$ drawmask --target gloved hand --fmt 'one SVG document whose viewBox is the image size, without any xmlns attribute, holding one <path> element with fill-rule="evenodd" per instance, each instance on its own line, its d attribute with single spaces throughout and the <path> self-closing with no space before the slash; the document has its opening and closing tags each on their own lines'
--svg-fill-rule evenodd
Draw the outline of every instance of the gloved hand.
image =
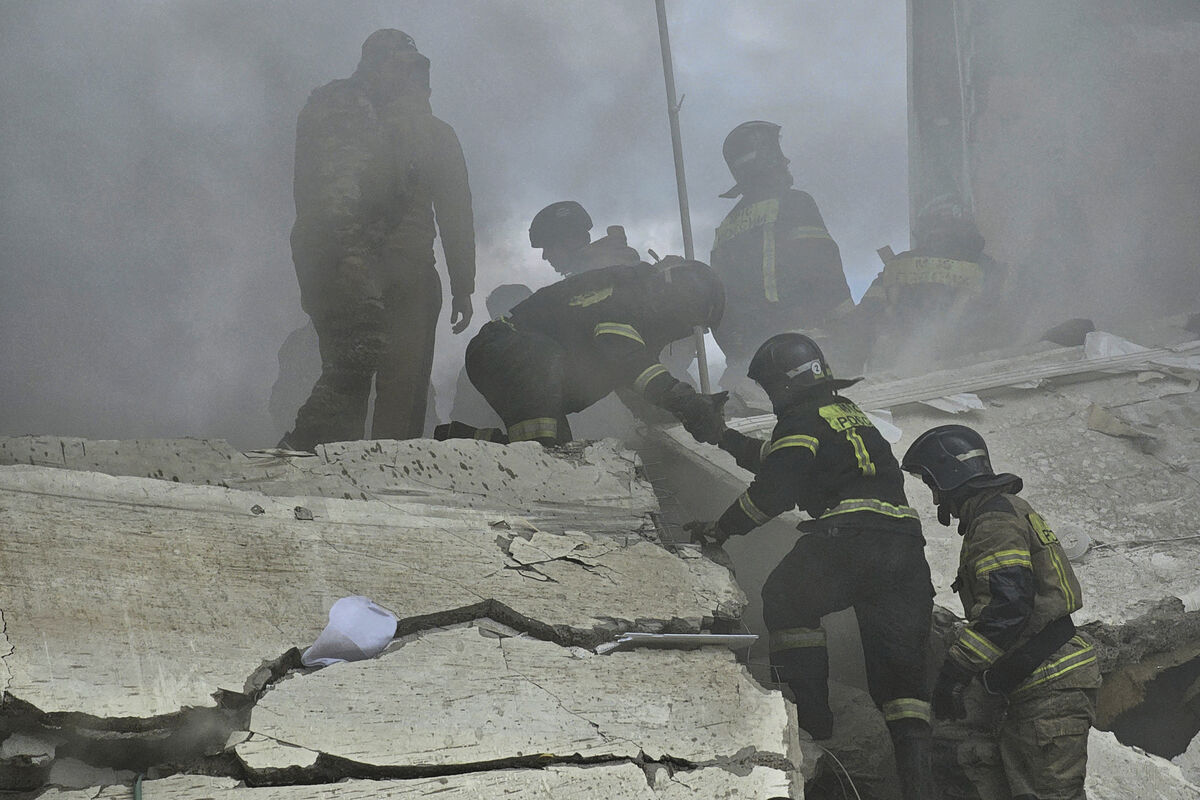
<svg viewBox="0 0 1200 800">
<path fill-rule="evenodd" d="M 689 533 L 691 541 L 702 546 L 713 545 L 720 547 L 730 536 L 720 529 L 718 523 L 714 521 L 693 521 L 684 524 L 683 529 Z"/>
<path fill-rule="evenodd" d="M 974 677 L 972 673 L 949 658 L 943 662 L 934 690 L 931 704 L 934 715 L 939 719 L 958 720 L 965 718 L 967 714 L 964 697 L 967 688 Z"/>
<path fill-rule="evenodd" d="M 674 411 L 688 433 L 699 442 L 710 444 L 718 444 L 722 433 L 725 429 L 723 409 L 730 394 L 726 391 L 708 395 L 693 394 L 683 399 Z"/>
</svg>

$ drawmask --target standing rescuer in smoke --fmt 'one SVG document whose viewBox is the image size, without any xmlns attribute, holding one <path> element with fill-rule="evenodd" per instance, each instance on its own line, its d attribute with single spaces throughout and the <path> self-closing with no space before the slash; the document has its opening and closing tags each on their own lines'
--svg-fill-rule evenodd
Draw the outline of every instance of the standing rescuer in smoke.
<svg viewBox="0 0 1200 800">
<path fill-rule="evenodd" d="M 743 376 L 754 347 L 778 331 L 820 328 L 836 310 L 844 311 L 853 305 L 842 267 L 839 249 L 827 230 L 816 203 L 808 193 L 791 188 L 794 181 L 780 146 L 780 126 L 766 121 L 750 121 L 737 126 L 724 140 L 723 156 L 737 184 L 721 196 L 741 198 L 716 230 L 711 257 L 712 266 L 727 285 L 728 312 L 721 330 L 713 333 L 729 363 L 721 385 L 732 389 Z"/>
<path fill-rule="evenodd" d="M 814 518 L 801 526 L 807 532 L 767 578 L 762 590 L 764 621 L 770 635 L 771 664 L 779 680 L 794 693 L 799 722 L 815 739 L 830 738 L 834 723 L 828 700 L 828 655 L 820 617 L 853 605 L 860 626 L 870 692 L 882 712 L 894 745 L 904 800 L 931 797 L 929 708 L 925 664 L 933 595 L 917 511 L 907 505 L 901 470 L 886 440 L 856 404 L 836 393 L 857 380 L 836 379 L 817 344 L 800 333 L 781 333 L 762 343 L 749 364 L 749 377 L 759 383 L 771 399 L 778 421 L 767 443 L 726 428 L 719 438 L 720 447 L 733 455 L 739 465 L 755 473 L 754 481 L 715 523 L 691 523 L 687 526 L 699 542 L 721 544 L 730 536 L 744 534 L 797 506 Z"/>
<path fill-rule="evenodd" d="M 290 240 L 304 308 L 313 320 L 320 339 L 322 373 L 281 445 L 310 450 L 318 443 L 362 438 L 373 377 L 377 391 L 372 435 L 376 438 L 411 438 L 421 436 L 442 293 L 434 255 L 435 214 L 450 277 L 453 331 L 461 334 L 471 319 L 475 272 L 473 217 L 465 160 L 453 128 L 430 113 L 429 62 L 406 33 L 386 28 L 373 33 L 363 44 L 361 61 L 351 78 L 335 81 L 313 91 L 298 121 L 294 186 L 297 216 Z"/>
<path fill-rule="evenodd" d="M 1042 517 L 1019 496 L 1023 481 L 1011 473 L 994 474 L 985 442 L 977 432 L 962 425 L 943 425 L 926 431 L 914 441 L 902 460 L 903 469 L 921 477 L 931 490 L 943 525 L 958 517 L 958 531 L 963 537 L 958 574 L 953 588 L 959 593 L 968 620 L 949 649 L 934 690 L 933 709 L 938 718 L 966 718 L 968 686 L 979 712 L 972 715 L 972 735 L 960 746 L 959 761 L 985 800 L 1084 800 L 1088 733 L 1094 717 L 1095 695 L 1101 680 L 1094 647 L 1074 629 L 1070 614 L 1082 607 L 1082 591 L 1061 545 Z"/>
<path fill-rule="evenodd" d="M 655 265 L 620 265 L 583 272 L 539 290 L 505 316 L 486 324 L 469 344 L 466 353 L 467 375 L 506 424 L 507 435 L 453 423 L 439 430 L 440 437 L 463 436 L 513 442 L 536 441 L 551 445 L 572 440 L 565 415 L 585 409 L 619 387 L 631 387 L 652 404 L 671 412 L 699 439 L 715 442 L 724 425 L 721 411 L 725 395 L 698 395 L 692 387 L 675 379 L 656 358 L 665 344 L 689 335 L 695 326 L 714 327 L 720 322 L 724 306 L 724 288 L 710 268 L 701 262 L 670 257 Z"/>
</svg>

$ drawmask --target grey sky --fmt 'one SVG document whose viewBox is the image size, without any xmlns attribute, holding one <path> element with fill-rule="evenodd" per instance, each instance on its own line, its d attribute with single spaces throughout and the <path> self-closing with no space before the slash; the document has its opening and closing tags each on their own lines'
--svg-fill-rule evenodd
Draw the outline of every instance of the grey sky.
<svg viewBox="0 0 1200 800">
<path fill-rule="evenodd" d="M 0 5 L 0 432 L 79 435 L 97 438 L 192 435 L 225 437 L 243 447 L 270 445 L 278 435 L 265 412 L 279 346 L 289 331 L 305 322 L 290 261 L 291 179 L 296 116 L 312 88 L 353 72 L 363 39 L 380 26 L 405 29 L 432 62 L 433 112 L 456 128 L 466 154 L 474 197 L 479 249 L 477 312 L 488 289 L 502 282 L 549 283 L 555 276 L 528 245 L 526 229 L 533 212 L 554 199 L 578 198 L 598 225 L 624 224 L 635 248 L 682 252 L 653 0 L 617 2 L 320 2 L 309 0 L 282 2 L 53 2 Z M 713 229 L 731 203 L 716 196 L 732 183 L 719 153 L 722 139 L 735 124 L 758 117 L 779 122 L 798 186 L 814 194 L 842 253 L 856 296 L 878 270 L 875 247 L 907 245 L 904 3 L 728 2 L 668 2 L 697 254 L 706 259 Z M 443 394 L 452 386 L 469 333 L 452 338 L 443 319 L 434 378 Z"/>
</svg>

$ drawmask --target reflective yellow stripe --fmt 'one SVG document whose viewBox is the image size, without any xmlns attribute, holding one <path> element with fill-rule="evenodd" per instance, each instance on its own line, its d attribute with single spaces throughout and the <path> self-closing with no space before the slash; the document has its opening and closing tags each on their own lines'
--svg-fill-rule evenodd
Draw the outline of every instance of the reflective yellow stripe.
<svg viewBox="0 0 1200 800">
<path fill-rule="evenodd" d="M 770 441 L 765 441 L 760 445 L 759 452 L 759 462 L 766 458 L 771 449 L 773 443 Z"/>
<path fill-rule="evenodd" d="M 997 660 L 1003 653 L 997 646 L 971 628 L 965 628 L 957 640 L 950 648 L 951 655 L 959 662 L 969 666 L 989 666 Z"/>
<path fill-rule="evenodd" d="M 826 646 L 826 635 L 823 629 L 789 628 L 770 632 L 769 650 L 773 653 L 794 649 Z"/>
<path fill-rule="evenodd" d="M 760 451 L 764 458 L 774 452 L 789 447 L 802 447 L 807 449 L 816 455 L 818 446 L 818 439 L 814 437 L 803 435 L 790 435 L 765 444 L 765 449 Z"/>
<path fill-rule="evenodd" d="M 1095 651 L 1091 644 L 1078 636 L 1074 636 L 1070 642 L 1077 645 L 1079 649 L 1055 661 L 1043 665 L 1034 670 L 1030 677 L 1012 693 L 1015 694 L 1056 679 L 1076 669 L 1097 662 L 1097 657 Z"/>
<path fill-rule="evenodd" d="M 541 438 L 557 438 L 558 431 L 557 420 L 553 418 L 534 418 L 516 423 L 508 427 L 509 440 L 513 443 Z"/>
<path fill-rule="evenodd" d="M 929 722 L 931 718 L 931 707 L 929 702 L 915 698 L 898 698 L 893 700 L 885 701 L 882 705 L 882 712 L 886 723 L 902 719 L 917 719 Z"/>
<path fill-rule="evenodd" d="M 660 363 L 656 363 L 642 371 L 634 382 L 635 388 L 640 392 L 644 392 L 648 384 L 657 377 L 663 374 L 669 374 L 669 370 Z"/>
<path fill-rule="evenodd" d="M 832 239 L 826 228 L 815 226 L 798 226 L 792 230 L 788 237 L 793 240 L 798 239 Z"/>
<path fill-rule="evenodd" d="M 740 495 L 738 499 L 739 508 L 757 525 L 762 525 L 770 521 L 772 517 L 763 513 L 753 502 L 749 497 L 748 490 Z"/>
<path fill-rule="evenodd" d="M 763 257 L 762 262 L 763 282 L 765 298 L 769 302 L 778 302 L 776 275 L 776 263 L 774 225 L 773 221 L 763 227 Z"/>
<path fill-rule="evenodd" d="M 623 323 L 609 322 L 602 322 L 595 325 L 593 335 L 595 337 L 606 334 L 622 336 L 629 338 L 644 346 L 645 342 L 638 331 L 631 325 Z"/>
<path fill-rule="evenodd" d="M 864 440 L 853 427 L 846 430 L 846 436 L 852 447 L 856 458 L 857 464 L 861 474 L 866 477 L 874 476 L 876 473 L 876 468 L 871 459 Z"/>
<path fill-rule="evenodd" d="M 846 499 L 819 516 L 822 519 L 842 514 L 864 511 L 876 513 L 894 518 L 909 519 L 918 519 L 918 514 L 912 507 L 895 505 L 874 499 Z"/>
<path fill-rule="evenodd" d="M 496 318 L 496 322 L 503 324 L 509 328 L 514 331 L 516 330 L 515 326 L 512 321 L 510 316 L 507 313 Z"/>
<path fill-rule="evenodd" d="M 975 571 L 977 577 L 982 577 L 993 570 L 1014 566 L 1022 567 L 1032 570 L 1031 556 L 1028 550 L 1020 549 L 1000 551 L 983 558 L 976 562 Z"/>
<path fill-rule="evenodd" d="M 499 430 L 495 428 L 480 428 L 476 430 L 473 438 L 477 440 L 490 441 L 494 441 L 495 435 Z"/>
</svg>

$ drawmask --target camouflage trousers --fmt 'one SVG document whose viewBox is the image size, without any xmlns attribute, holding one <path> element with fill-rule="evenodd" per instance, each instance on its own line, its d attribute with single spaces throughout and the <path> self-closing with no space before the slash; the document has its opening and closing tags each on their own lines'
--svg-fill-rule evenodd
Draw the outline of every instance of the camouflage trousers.
<svg viewBox="0 0 1200 800">
<path fill-rule="evenodd" d="M 1086 772 L 1088 733 L 1093 722 L 1096 690 L 1085 688 L 1044 688 L 1008 698 L 986 694 L 977 682 L 971 686 L 968 701 L 970 731 L 958 747 L 958 763 L 983 800 L 1085 800 L 1084 784 Z"/>
</svg>

